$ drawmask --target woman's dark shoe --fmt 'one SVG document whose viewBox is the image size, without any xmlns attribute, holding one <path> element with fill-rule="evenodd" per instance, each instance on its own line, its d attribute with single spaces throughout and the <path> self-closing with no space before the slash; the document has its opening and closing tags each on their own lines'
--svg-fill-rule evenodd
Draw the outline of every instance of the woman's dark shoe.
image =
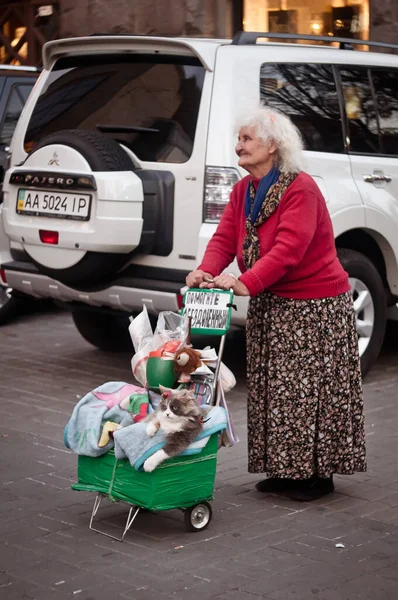
<svg viewBox="0 0 398 600">
<path fill-rule="evenodd" d="M 271 477 L 264 480 L 259 481 L 255 486 L 256 490 L 262 493 L 279 493 L 294 489 L 294 486 L 297 485 L 297 480 L 290 479 L 286 478 L 277 478 Z"/>
<path fill-rule="evenodd" d="M 305 480 L 301 480 L 297 483 L 295 488 L 287 491 L 285 495 L 292 499 L 303 502 L 308 502 L 316 500 L 334 491 L 333 477 L 326 478 L 322 478 L 316 475 L 315 475 L 310 478 Z"/>
</svg>

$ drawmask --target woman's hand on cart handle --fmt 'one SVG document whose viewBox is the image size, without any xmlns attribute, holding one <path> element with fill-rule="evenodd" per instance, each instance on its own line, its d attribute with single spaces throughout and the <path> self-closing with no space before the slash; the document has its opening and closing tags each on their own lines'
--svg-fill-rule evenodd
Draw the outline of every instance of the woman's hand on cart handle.
<svg viewBox="0 0 398 600">
<path fill-rule="evenodd" d="M 232 287 L 235 296 L 250 296 L 250 293 L 248 289 L 244 283 L 237 279 L 235 282 L 234 286 Z"/>
<path fill-rule="evenodd" d="M 209 280 L 213 281 L 213 276 L 210 274 L 201 270 L 194 270 L 188 274 L 186 278 L 186 284 L 189 288 L 198 287 L 204 282 L 204 281 Z"/>
<path fill-rule="evenodd" d="M 236 296 L 248 296 L 250 295 L 249 291 L 246 286 L 231 273 L 224 273 L 220 275 L 209 281 L 204 280 L 199 286 L 201 288 L 215 288 L 227 290 L 232 290 Z"/>
</svg>

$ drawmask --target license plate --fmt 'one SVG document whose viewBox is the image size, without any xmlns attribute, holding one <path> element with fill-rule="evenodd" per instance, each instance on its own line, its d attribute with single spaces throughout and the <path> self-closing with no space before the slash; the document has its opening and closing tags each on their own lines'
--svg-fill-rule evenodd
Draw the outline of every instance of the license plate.
<svg viewBox="0 0 398 600">
<path fill-rule="evenodd" d="M 21 215 L 36 216 L 43 216 L 53 218 L 80 220 L 84 221 L 89 220 L 90 215 L 91 195 L 75 193 L 53 192 L 18 189 L 16 212 Z"/>
</svg>

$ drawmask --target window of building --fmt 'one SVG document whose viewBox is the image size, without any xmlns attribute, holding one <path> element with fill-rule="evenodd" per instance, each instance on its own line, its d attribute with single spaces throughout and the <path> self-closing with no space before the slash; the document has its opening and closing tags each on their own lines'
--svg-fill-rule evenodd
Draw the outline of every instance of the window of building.
<svg viewBox="0 0 398 600">
<path fill-rule="evenodd" d="M 368 154 L 375 154 L 398 155 L 398 70 L 355 68 L 345 68 L 340 71 L 345 101 L 345 108 L 348 126 L 349 149 L 353 152 Z"/>
<path fill-rule="evenodd" d="M 265 104 L 282 112 L 290 117 L 301 133 L 307 150 L 326 152 L 344 152 L 344 142 L 338 97 L 332 67 L 328 65 L 314 64 L 303 65 L 299 64 L 270 64 L 266 63 L 261 66 L 260 75 L 260 97 Z"/>
<path fill-rule="evenodd" d="M 369 39 L 369 0 L 244 0 L 243 9 L 243 30 L 248 31 L 264 31 L 276 33 L 298 33 L 310 35 L 317 35 L 347 37 L 361 39 Z"/>
</svg>

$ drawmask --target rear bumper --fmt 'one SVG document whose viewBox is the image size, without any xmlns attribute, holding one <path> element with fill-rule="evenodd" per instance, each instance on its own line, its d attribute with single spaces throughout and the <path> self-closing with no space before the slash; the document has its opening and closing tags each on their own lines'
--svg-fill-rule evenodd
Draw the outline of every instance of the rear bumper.
<svg viewBox="0 0 398 600">
<path fill-rule="evenodd" d="M 144 304 L 150 314 L 157 314 L 161 311 L 168 311 L 179 312 L 177 297 L 184 284 L 178 282 L 148 279 L 137 277 L 125 277 L 114 282 L 106 288 L 87 291 L 74 289 L 47 276 L 40 274 L 34 264 L 19 261 L 2 264 L 7 280 L 8 286 L 22 293 L 39 298 L 50 298 L 60 302 L 70 304 L 71 308 L 77 305 L 96 308 L 103 308 L 127 312 L 141 311 Z"/>
</svg>

